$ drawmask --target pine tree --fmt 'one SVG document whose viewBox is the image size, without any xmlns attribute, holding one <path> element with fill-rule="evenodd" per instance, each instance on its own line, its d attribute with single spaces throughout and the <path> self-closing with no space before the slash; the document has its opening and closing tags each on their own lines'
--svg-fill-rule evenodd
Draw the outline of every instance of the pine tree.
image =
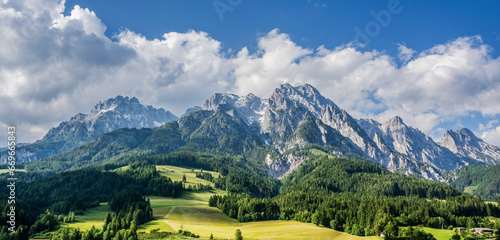
<svg viewBox="0 0 500 240">
<path fill-rule="evenodd" d="M 390 235 L 388 236 L 394 237 L 398 236 L 399 232 L 399 229 L 395 221 L 389 221 L 385 228 L 386 233 Z"/>
<path fill-rule="evenodd" d="M 243 237 L 241 232 L 240 229 L 237 229 L 235 233 L 235 239 L 238 240 L 243 240 Z"/>
<path fill-rule="evenodd" d="M 244 211 L 242 206 L 240 206 L 238 210 L 237 219 L 239 222 L 244 222 Z"/>
<path fill-rule="evenodd" d="M 182 178 L 182 182 L 186 183 L 187 181 L 185 173 Z"/>
<path fill-rule="evenodd" d="M 320 222 L 320 215 L 319 211 L 316 211 L 312 216 L 311 222 L 316 225 L 319 226 Z"/>
</svg>

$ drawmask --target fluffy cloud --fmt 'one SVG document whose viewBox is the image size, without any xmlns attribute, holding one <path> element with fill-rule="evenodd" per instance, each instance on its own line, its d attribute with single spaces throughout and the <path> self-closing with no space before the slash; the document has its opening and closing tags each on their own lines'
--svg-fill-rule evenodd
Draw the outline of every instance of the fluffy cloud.
<svg viewBox="0 0 500 240">
<path fill-rule="evenodd" d="M 407 47 L 406 46 L 406 45 L 399 44 L 398 47 L 399 52 L 398 54 L 398 58 L 402 61 L 406 63 L 407 62 L 411 59 L 416 52 L 416 51 Z"/>
<path fill-rule="evenodd" d="M 199 104 L 216 92 L 252 93 L 266 98 L 281 83 L 296 85 L 308 83 L 316 87 L 326 96 L 357 117 L 368 117 L 384 121 L 396 115 L 402 116 L 407 124 L 415 126 L 427 133 L 434 133 L 438 124 L 453 117 L 466 115 L 473 111 L 489 116 L 500 114 L 499 95 L 500 59 L 491 57 L 491 49 L 477 36 L 460 38 L 419 53 L 404 45 L 399 45 L 398 59 L 403 63 L 399 67 L 396 59 L 380 51 L 362 51 L 349 45 L 328 49 L 322 46 L 316 49 L 304 48 L 292 41 L 288 35 L 275 29 L 258 39 L 258 49 L 252 53 L 245 47 L 232 55 L 221 48 L 221 43 L 204 32 L 166 33 L 162 39 L 149 39 L 135 32 L 124 30 L 110 39 L 105 35 L 106 27 L 93 11 L 76 6 L 67 17 L 63 15 L 64 2 L 52 1 L 19 0 L 0 2 L 0 31 L 3 35 L 0 39 L 0 81 L 4 90 L 0 94 L 2 105 L 0 109 L 0 128 L 12 123 L 18 124 L 21 141 L 32 141 L 41 137 L 49 128 L 79 112 L 87 112 L 97 101 L 120 95 L 136 96 L 144 103 L 166 108 L 180 115 L 188 107 Z M 492 125 L 483 129 L 483 137 L 500 144 L 499 130 Z"/>
<path fill-rule="evenodd" d="M 500 146 L 500 125 L 496 127 L 496 128 L 485 131 L 484 131 L 480 137 L 485 141 L 494 145 L 499 146 Z"/>
</svg>

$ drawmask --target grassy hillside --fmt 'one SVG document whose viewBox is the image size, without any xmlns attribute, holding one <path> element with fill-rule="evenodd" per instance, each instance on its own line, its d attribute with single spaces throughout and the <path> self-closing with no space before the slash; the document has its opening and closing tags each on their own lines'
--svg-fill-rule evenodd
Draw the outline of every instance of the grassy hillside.
<svg viewBox="0 0 500 240">
<path fill-rule="evenodd" d="M 220 190 L 213 190 L 209 191 L 185 191 L 180 198 L 174 198 L 149 196 L 155 220 L 151 221 L 146 224 L 140 226 L 138 231 L 148 232 L 154 229 L 159 229 L 160 232 L 164 231 L 168 232 L 180 230 L 187 230 L 199 235 L 202 238 L 209 238 L 211 234 L 217 239 L 233 239 L 236 228 L 241 230 L 245 239 L 360 239 L 381 239 L 377 237 L 360 237 L 354 236 L 327 228 L 319 227 L 313 224 L 294 221 L 268 221 L 241 223 L 223 214 L 221 210 L 208 206 L 208 200 L 213 194 L 223 195 L 227 194 Z M 185 173 L 187 182 L 195 184 L 199 183 L 208 184 L 211 182 L 196 177 L 195 174 L 201 170 L 195 168 L 193 173 L 190 168 L 185 168 L 166 165 L 160 165 L 155 167 L 162 174 L 176 180 L 180 180 Z M 218 173 L 204 170 L 202 172 L 208 172 L 218 177 Z"/>
<path fill-rule="evenodd" d="M 94 226 L 97 228 L 102 229 L 103 223 L 107 212 L 112 212 L 109 206 L 105 201 L 104 203 L 100 203 L 100 205 L 96 207 L 92 208 L 86 210 L 83 215 L 77 215 L 75 218 L 75 222 L 71 223 L 62 223 L 58 226 L 63 227 L 78 228 L 83 231 L 89 230 Z"/>
<path fill-rule="evenodd" d="M 196 173 L 201 173 L 202 171 L 201 169 L 187 168 L 178 167 L 165 165 L 157 165 L 156 167 L 157 171 L 161 174 L 170 178 L 174 181 L 182 181 L 183 176 L 186 175 L 186 180 L 185 186 L 200 184 L 207 185 L 214 187 L 214 183 L 200 178 L 196 178 Z M 220 174 L 218 172 L 203 170 L 204 173 L 210 173 L 213 177 L 217 178 Z"/>
<path fill-rule="evenodd" d="M 174 211 L 167 217 L 166 222 L 176 230 L 183 229 L 199 234 L 203 238 L 208 238 L 212 233 L 215 239 L 230 239 L 234 238 L 234 233 L 237 229 L 241 229 L 244 239 L 340 239 L 382 239 L 378 237 L 360 237 L 354 236 L 341 232 L 326 228 L 318 227 L 313 224 L 294 221 L 264 221 L 258 222 L 240 223 L 235 220 L 225 215 L 218 209 L 205 206 L 191 206 L 189 207 L 176 207 Z"/>
<path fill-rule="evenodd" d="M 382 239 L 378 237 L 359 237 L 336 231 L 328 228 L 318 227 L 313 224 L 294 221 L 269 221 L 242 223 L 230 218 L 217 208 L 208 207 L 207 198 L 215 193 L 206 191 L 200 192 L 187 193 L 180 198 L 150 197 L 155 220 L 147 224 L 140 226 L 139 231 L 148 231 L 152 229 L 160 229 L 160 231 L 187 230 L 200 235 L 201 238 L 209 238 L 211 234 L 217 239 L 233 239 L 236 229 L 240 229 L 245 239 L 336 239 L 340 240 L 345 239 Z M 221 194 L 220 190 L 217 194 Z"/>
<path fill-rule="evenodd" d="M 437 229 L 425 227 L 422 228 L 425 232 L 430 233 L 437 239 L 435 240 L 449 240 L 454 233 L 452 230 L 442 229 Z"/>
</svg>

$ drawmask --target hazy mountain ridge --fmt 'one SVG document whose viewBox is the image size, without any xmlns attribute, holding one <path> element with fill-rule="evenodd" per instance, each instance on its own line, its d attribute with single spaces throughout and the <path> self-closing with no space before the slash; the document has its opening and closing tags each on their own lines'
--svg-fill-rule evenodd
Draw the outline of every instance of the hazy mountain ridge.
<svg viewBox="0 0 500 240">
<path fill-rule="evenodd" d="M 78 113 L 69 120 L 61 123 L 57 127 L 51 128 L 44 137 L 34 143 L 23 146 L 17 149 L 17 161 L 21 162 L 34 161 L 60 153 L 82 144 L 100 135 L 122 128 L 150 128 L 160 126 L 170 121 L 177 120 L 176 116 L 162 108 L 154 108 L 151 106 L 142 105 L 137 98 L 133 98 L 118 96 L 96 104 L 88 114 Z M 0 162 L 5 164 L 7 155 L 3 152 L 0 156 Z"/>
</svg>

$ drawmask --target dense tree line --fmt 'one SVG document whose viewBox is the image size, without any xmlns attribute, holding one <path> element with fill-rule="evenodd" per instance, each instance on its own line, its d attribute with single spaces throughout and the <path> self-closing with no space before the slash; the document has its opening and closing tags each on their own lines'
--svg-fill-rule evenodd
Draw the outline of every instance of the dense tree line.
<svg viewBox="0 0 500 240">
<path fill-rule="evenodd" d="M 443 199 L 449 196 L 456 196 L 461 193 L 457 190 L 441 183 L 424 180 L 400 174 L 395 174 L 388 171 L 373 163 L 345 158 L 339 158 L 324 156 L 312 157 L 296 170 L 287 176 L 283 181 L 282 192 L 288 192 L 300 190 L 303 191 L 309 189 L 316 191 L 320 190 L 327 194 L 334 192 L 346 192 L 361 193 L 378 196 L 416 196 L 424 198 L 436 198 Z"/>
<path fill-rule="evenodd" d="M 484 199 L 491 201 L 497 201 L 500 197 L 500 165 L 488 166 L 482 166 L 472 165 L 470 166 L 465 166 L 459 169 L 448 172 L 448 176 L 447 176 L 450 186 L 454 187 L 462 191 L 469 187 L 473 187 L 470 191 L 475 195 L 479 196 Z"/>
<path fill-rule="evenodd" d="M 309 222 L 352 234 L 362 236 L 367 235 L 378 235 L 392 225 L 409 226 L 421 225 L 436 228 L 452 226 L 475 227 L 495 227 L 486 216 L 495 216 L 500 217 L 500 210 L 496 205 L 484 203 L 480 198 L 471 196 L 462 196 L 450 197 L 445 200 L 431 200 L 415 197 L 391 197 L 344 193 L 337 193 L 326 195 L 320 192 L 315 193 L 310 192 L 292 192 L 272 198 L 254 198 L 240 195 L 212 196 L 209 200 L 209 205 L 220 208 L 225 214 L 242 222 L 268 220 L 294 220 L 304 222 Z"/>
<path fill-rule="evenodd" d="M 126 171 L 103 171 L 96 169 L 87 169 L 61 173 L 52 177 L 46 178 L 30 183 L 21 182 L 23 187 L 19 193 L 20 198 L 30 202 L 39 209 L 51 208 L 58 213 L 66 213 L 70 211 L 76 211 L 95 206 L 100 202 L 109 201 L 114 193 L 118 192 L 126 188 L 137 188 L 140 195 L 151 194 L 162 196 L 174 197 L 178 197 L 182 190 L 182 183 L 173 181 L 165 176 L 161 176 L 156 170 L 155 166 L 150 165 L 144 162 L 133 162 Z"/>
<path fill-rule="evenodd" d="M 211 173 L 205 172 L 199 172 L 201 173 L 196 173 L 196 177 L 202 179 L 206 180 L 211 182 L 214 181 L 214 178 Z"/>
<path fill-rule="evenodd" d="M 135 150 L 146 140 L 146 138 L 152 134 L 153 130 L 145 128 L 139 129 L 131 129 L 123 128 L 112 132 L 101 135 L 90 141 L 59 154 L 36 161 L 29 162 L 24 164 L 27 171 L 36 171 L 40 172 L 49 171 L 56 173 L 64 171 L 81 169 L 82 168 L 94 167 L 108 163 L 130 163 L 135 159 L 148 154 L 147 152 Z M 127 153 L 123 159 L 119 154 Z"/>
</svg>

